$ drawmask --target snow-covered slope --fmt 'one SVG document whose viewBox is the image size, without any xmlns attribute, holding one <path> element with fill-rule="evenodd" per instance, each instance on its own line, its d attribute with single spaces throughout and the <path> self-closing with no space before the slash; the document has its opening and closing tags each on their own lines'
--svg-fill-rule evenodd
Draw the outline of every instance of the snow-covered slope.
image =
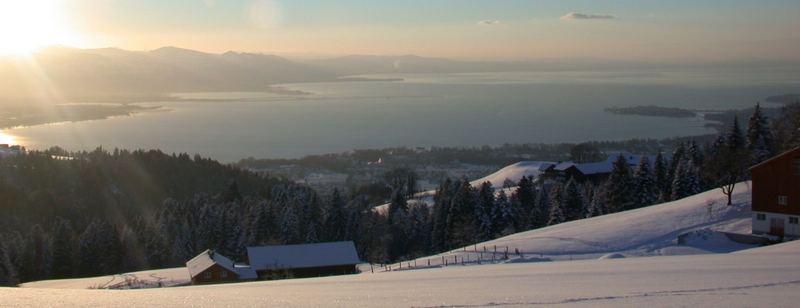
<svg viewBox="0 0 800 308">
<path fill-rule="evenodd" d="M 19 286 L 26 288 L 42 288 L 65 289 L 107 288 L 125 282 L 127 278 L 128 280 L 132 279 L 157 285 L 159 283 L 164 286 L 180 285 L 190 283 L 190 278 L 188 269 L 184 267 L 173 268 L 143 271 L 130 273 L 84 278 L 48 280 L 25 283 Z"/>
<path fill-rule="evenodd" d="M 427 259 L 431 259 L 432 265 L 441 263 L 441 257 L 459 255 L 458 261 L 462 258 L 491 258 L 496 246 L 498 253 L 505 253 L 507 246 L 511 258 L 517 250 L 525 257 L 535 256 L 557 259 L 594 258 L 610 253 L 622 253 L 627 256 L 643 256 L 719 252 L 729 252 L 754 247 L 729 241 L 723 236 L 705 236 L 705 232 L 698 232 L 698 236 L 692 238 L 688 246 L 677 246 L 677 236 L 687 232 L 706 229 L 739 233 L 750 233 L 750 193 L 749 182 L 736 184 L 732 206 L 726 206 L 726 196 L 716 189 L 675 201 L 623 212 L 574 221 L 539 229 L 514 234 L 486 242 L 420 260 L 427 264 Z M 481 254 L 485 246 L 489 253 Z"/>
<path fill-rule="evenodd" d="M 0 306 L 23 307 L 39 306 L 84 307 L 135 306 L 148 307 L 214 307 L 223 306 L 240 307 L 263 306 L 288 307 L 437 307 L 449 306 L 470 307 L 498 306 L 509 307 L 545 306 L 616 307 L 795 307 L 800 300 L 800 269 L 797 258 L 800 253 L 800 242 L 779 247 L 781 251 L 766 249 L 758 253 L 721 254 L 556 262 L 489 265 L 485 266 L 458 266 L 437 269 L 274 281 L 173 288 L 119 291 L 18 288 L 0 288 Z"/>
<path fill-rule="evenodd" d="M 522 161 L 505 167 L 492 174 L 480 179 L 469 182 L 474 186 L 478 186 L 485 182 L 489 182 L 496 188 L 502 188 L 506 178 L 516 184 L 524 176 L 531 176 L 535 178 L 544 171 L 543 168 L 553 164 L 552 162 L 536 161 Z"/>
</svg>

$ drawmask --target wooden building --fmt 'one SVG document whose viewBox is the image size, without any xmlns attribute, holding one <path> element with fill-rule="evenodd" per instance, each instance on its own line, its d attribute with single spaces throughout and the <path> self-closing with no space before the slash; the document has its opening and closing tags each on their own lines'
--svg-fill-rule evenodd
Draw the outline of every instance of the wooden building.
<svg viewBox="0 0 800 308">
<path fill-rule="evenodd" d="M 226 257 L 211 250 L 207 250 L 185 263 L 190 273 L 192 284 L 203 284 L 229 282 L 252 279 L 256 278 L 255 272 L 251 270 L 249 266 L 237 265 L 231 260 Z"/>
<path fill-rule="evenodd" d="M 342 242 L 335 242 L 289 245 L 281 245 L 250 247 L 246 248 L 251 268 L 257 272 L 259 278 L 266 279 L 289 277 L 298 278 L 350 274 L 357 273 L 356 265 L 360 262 L 353 241 L 344 241 Z"/>
<path fill-rule="evenodd" d="M 795 238 L 800 237 L 800 225 L 798 221 L 800 217 L 800 148 L 795 148 L 754 166 L 750 169 L 752 177 L 752 233 L 757 234 L 768 234 L 783 237 Z"/>
</svg>

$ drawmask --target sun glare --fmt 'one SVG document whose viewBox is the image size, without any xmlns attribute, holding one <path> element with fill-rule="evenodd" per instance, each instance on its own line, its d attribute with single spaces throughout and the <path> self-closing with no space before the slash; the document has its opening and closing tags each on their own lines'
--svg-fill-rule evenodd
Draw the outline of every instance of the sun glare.
<svg viewBox="0 0 800 308">
<path fill-rule="evenodd" d="M 72 30 L 61 9 L 64 0 L 8 0 L 0 2 L 0 55 L 24 55 L 46 46 L 59 44 L 70 45 L 78 43 L 76 34 Z"/>
<path fill-rule="evenodd" d="M 0 132 L 0 144 L 12 145 L 16 145 L 17 143 L 16 138 L 15 140 L 14 136 L 6 134 L 1 131 Z"/>
</svg>

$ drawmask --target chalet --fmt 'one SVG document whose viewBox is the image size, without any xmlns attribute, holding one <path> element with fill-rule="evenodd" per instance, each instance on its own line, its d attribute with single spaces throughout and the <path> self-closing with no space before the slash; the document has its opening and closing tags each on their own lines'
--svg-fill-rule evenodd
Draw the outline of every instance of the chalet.
<svg viewBox="0 0 800 308">
<path fill-rule="evenodd" d="M 266 278 L 276 275 L 288 274 L 295 278 L 350 274 L 357 273 L 356 265 L 360 262 L 353 241 L 335 242 L 289 245 L 279 245 L 252 247 L 247 247 L 247 253 L 250 265 L 260 278 Z"/>
<path fill-rule="evenodd" d="M 798 221 L 800 217 L 800 147 L 781 154 L 750 168 L 752 180 L 752 233 L 757 234 L 768 234 L 781 237 L 795 238 L 800 237 L 800 225 Z"/>
<path fill-rule="evenodd" d="M 237 265 L 231 260 L 220 254 L 216 253 L 212 250 L 206 250 L 186 263 L 188 269 L 190 274 L 192 284 L 202 284 L 228 282 L 256 279 L 257 277 L 254 271 L 249 266 Z"/>
</svg>

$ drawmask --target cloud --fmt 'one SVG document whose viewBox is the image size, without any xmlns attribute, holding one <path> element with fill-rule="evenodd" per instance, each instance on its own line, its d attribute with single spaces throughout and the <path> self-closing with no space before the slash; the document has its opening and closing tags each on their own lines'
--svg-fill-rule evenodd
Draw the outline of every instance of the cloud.
<svg viewBox="0 0 800 308">
<path fill-rule="evenodd" d="M 568 21 L 573 20 L 605 20 L 616 19 L 616 16 L 608 14 L 587 14 L 583 13 L 571 12 L 561 17 L 560 19 Z"/>
<path fill-rule="evenodd" d="M 494 20 L 489 19 L 485 20 L 482 20 L 478 21 L 478 25 L 488 26 L 497 25 L 501 24 L 502 23 L 498 20 Z"/>
</svg>

